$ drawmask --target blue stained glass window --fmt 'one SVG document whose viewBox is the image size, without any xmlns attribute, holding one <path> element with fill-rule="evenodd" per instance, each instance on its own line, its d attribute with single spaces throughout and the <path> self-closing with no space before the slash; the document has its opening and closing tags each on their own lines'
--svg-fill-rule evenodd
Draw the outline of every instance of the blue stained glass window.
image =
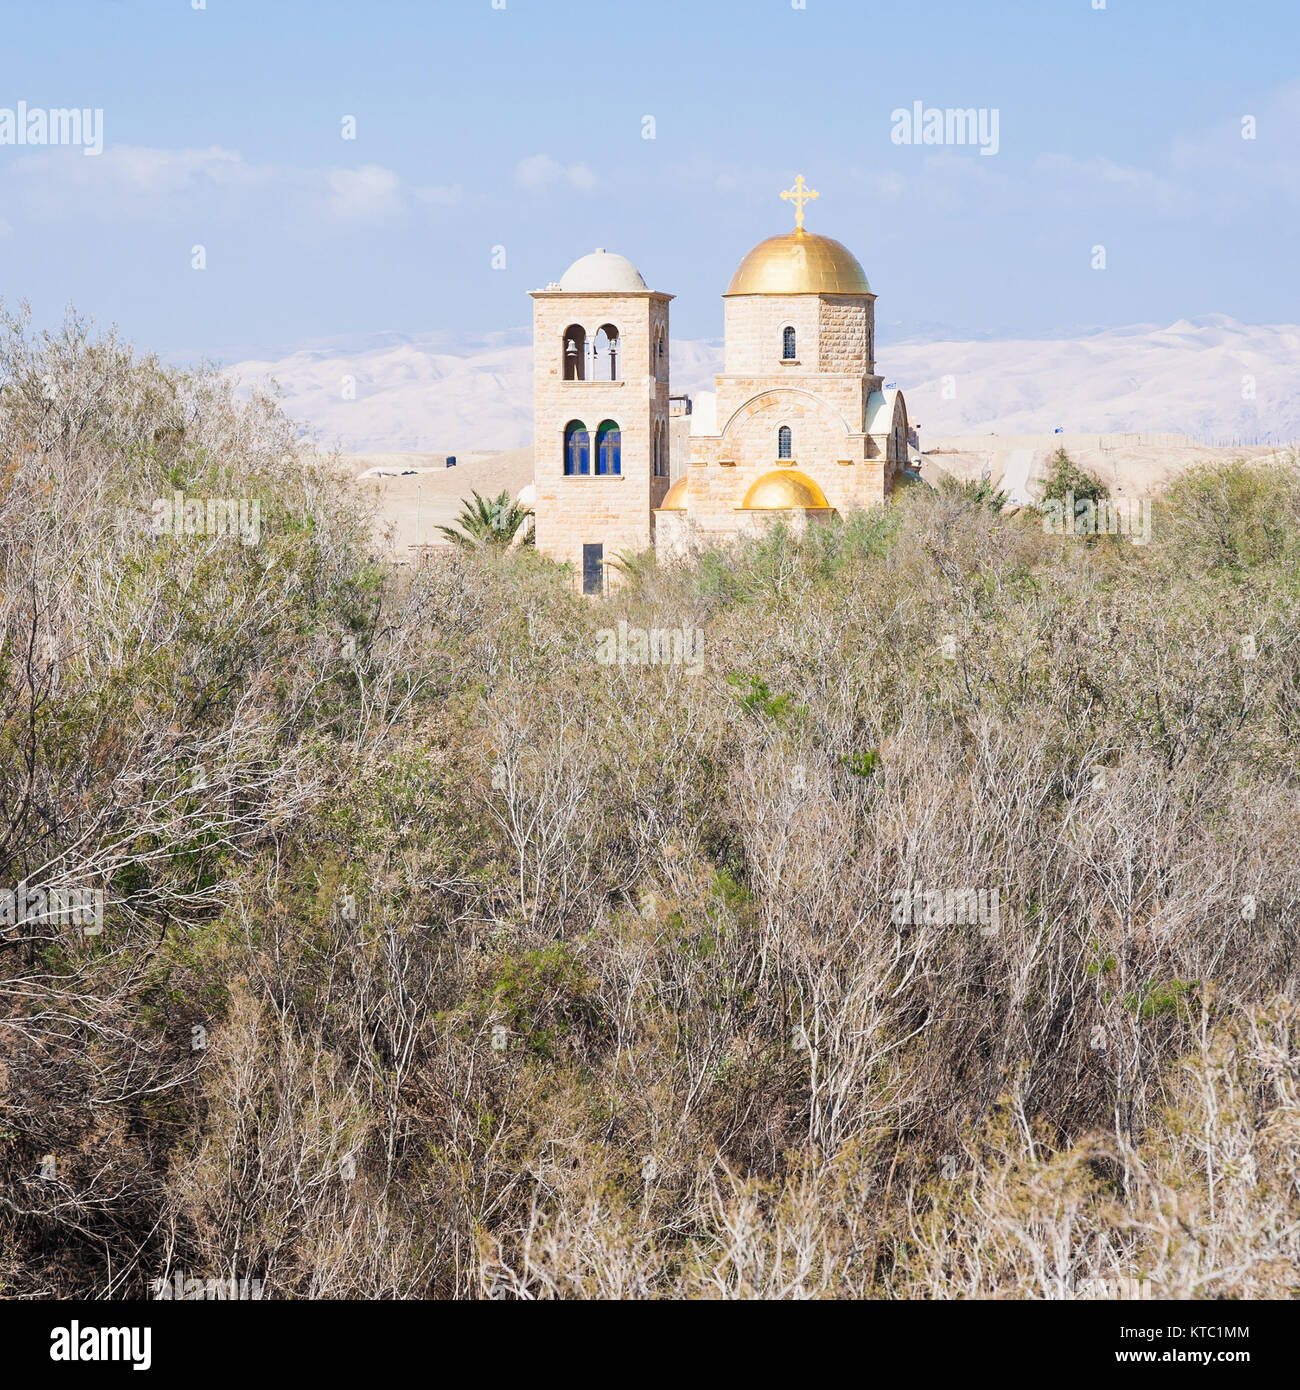
<svg viewBox="0 0 1300 1390">
<path fill-rule="evenodd" d="M 606 420 L 597 429 L 597 461 L 596 472 L 600 475 L 621 475 L 621 431 L 616 422 Z"/>
<path fill-rule="evenodd" d="M 580 421 L 571 421 L 565 428 L 564 475 L 588 474 L 590 470 L 590 441 L 588 432 L 584 423 Z"/>
</svg>

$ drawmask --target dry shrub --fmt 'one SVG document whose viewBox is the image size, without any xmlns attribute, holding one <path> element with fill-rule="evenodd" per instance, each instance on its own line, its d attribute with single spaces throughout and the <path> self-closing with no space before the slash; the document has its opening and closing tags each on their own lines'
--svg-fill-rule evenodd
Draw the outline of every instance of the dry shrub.
<svg viewBox="0 0 1300 1390">
<path fill-rule="evenodd" d="M 0 1272 L 18 1294 L 136 1295 L 164 1273 L 262 1279 L 269 1297 L 1063 1297 L 1122 1291 L 1131 1277 L 1178 1298 L 1290 1292 L 1295 1264 L 1296 742 L 1300 656 L 1292 540 L 1295 469 L 1221 470 L 1173 486 L 1157 514 L 1152 547 L 1044 535 L 1033 516 L 1001 517 L 974 498 L 924 493 L 797 538 L 783 531 L 669 566 L 636 559 L 615 596 L 593 604 L 536 554 L 457 553 L 419 575 L 382 572 L 369 554 L 366 523 L 327 461 L 304 454 L 270 401 L 239 404 L 211 376 L 174 374 L 75 324 L 45 340 L 11 320 L 0 357 L 0 641 L 0 880 L 102 885 L 108 908 L 99 940 L 29 925 L 0 942 L 6 1132 L 0 1143 Z M 264 542 L 158 543 L 139 529 L 153 499 L 174 490 L 264 497 Z M 701 633 L 703 668 L 598 662 L 597 633 L 618 624 Z"/>
</svg>

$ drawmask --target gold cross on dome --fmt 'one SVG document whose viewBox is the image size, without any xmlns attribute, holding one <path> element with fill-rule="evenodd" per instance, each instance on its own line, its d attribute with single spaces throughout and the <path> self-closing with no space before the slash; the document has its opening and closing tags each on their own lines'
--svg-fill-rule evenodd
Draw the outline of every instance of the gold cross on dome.
<svg viewBox="0 0 1300 1390">
<path fill-rule="evenodd" d="M 796 209 L 796 229 L 801 230 L 803 226 L 804 215 L 803 206 L 805 202 L 810 201 L 819 197 L 819 193 L 806 187 L 802 173 L 796 177 L 794 189 L 781 191 L 782 200 L 794 201 Z"/>
</svg>

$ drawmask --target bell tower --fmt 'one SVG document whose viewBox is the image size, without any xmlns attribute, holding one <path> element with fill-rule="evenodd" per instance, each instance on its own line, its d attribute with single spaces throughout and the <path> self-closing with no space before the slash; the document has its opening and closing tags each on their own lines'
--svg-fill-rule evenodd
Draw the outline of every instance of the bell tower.
<svg viewBox="0 0 1300 1390">
<path fill-rule="evenodd" d="M 601 249 L 576 261 L 559 280 L 531 293 L 534 304 L 535 532 L 539 552 L 572 566 L 584 593 L 603 593 L 612 574 L 605 566 L 620 552 L 645 550 L 652 544 L 652 514 L 669 488 L 669 304 L 673 296 L 650 290 L 634 265 L 625 258 Z"/>
</svg>

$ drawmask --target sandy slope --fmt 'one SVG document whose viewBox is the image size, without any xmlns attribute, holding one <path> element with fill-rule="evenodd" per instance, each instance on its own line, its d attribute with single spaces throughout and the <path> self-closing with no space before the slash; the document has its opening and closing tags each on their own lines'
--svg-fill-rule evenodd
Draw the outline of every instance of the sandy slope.
<svg viewBox="0 0 1300 1390">
<path fill-rule="evenodd" d="M 441 544 L 445 541 L 436 526 L 452 523 L 473 490 L 492 498 L 506 488 L 513 497 L 532 480 L 533 450 L 529 448 L 505 452 L 458 456 L 457 467 L 446 469 L 444 453 L 371 453 L 341 456 L 341 464 L 353 475 L 357 489 L 378 502 L 376 533 L 386 552 L 401 560 L 409 557 L 409 548 L 417 543 Z"/>
<path fill-rule="evenodd" d="M 1068 433 L 1060 435 L 968 435 L 926 440 L 922 477 L 933 482 L 943 472 L 970 482 L 986 474 L 1020 503 L 1042 494 L 1038 486 L 1059 447 L 1064 447 L 1072 460 L 1104 482 L 1113 497 L 1148 497 L 1176 476 L 1199 463 L 1243 457 L 1264 457 L 1275 453 L 1270 446 L 1223 448 L 1202 444 L 1183 436 L 1164 434 L 1097 435 Z"/>
</svg>

